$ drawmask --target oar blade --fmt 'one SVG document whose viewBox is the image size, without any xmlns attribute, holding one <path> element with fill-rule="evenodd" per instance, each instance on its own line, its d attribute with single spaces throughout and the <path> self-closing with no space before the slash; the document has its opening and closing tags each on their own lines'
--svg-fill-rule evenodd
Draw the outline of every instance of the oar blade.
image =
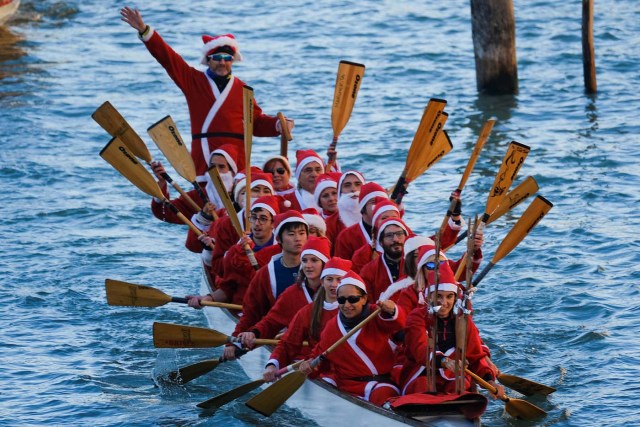
<svg viewBox="0 0 640 427">
<path fill-rule="evenodd" d="M 108 304 L 114 306 L 156 307 L 164 305 L 172 301 L 172 297 L 157 289 L 151 287 L 124 282 L 110 279 L 106 279 L 105 282 L 106 295 Z"/>
<path fill-rule="evenodd" d="M 205 348 L 221 346 L 230 341 L 228 336 L 212 329 L 156 322 L 153 325 L 153 334 L 154 346 L 157 348 Z"/>
<path fill-rule="evenodd" d="M 245 404 L 252 409 L 268 417 L 285 403 L 288 398 L 294 394 L 302 385 L 306 379 L 306 376 L 296 370 L 280 379 L 270 386 L 247 401 Z"/>
<path fill-rule="evenodd" d="M 556 391 L 556 389 L 552 387 L 532 381 L 528 379 L 508 374 L 501 374 L 497 377 L 501 384 L 526 396 L 539 395 L 548 395 Z"/>
<path fill-rule="evenodd" d="M 497 208 L 495 209 L 486 223 L 489 224 L 493 222 L 497 219 L 517 206 L 523 201 L 538 191 L 539 187 L 536 181 L 532 176 L 528 176 L 525 180 L 508 193 L 502 200 Z"/>
<path fill-rule="evenodd" d="M 534 420 L 545 417 L 548 414 L 544 410 L 529 402 L 519 399 L 509 398 L 505 405 L 506 412 L 513 417 L 524 420 Z"/>
<path fill-rule="evenodd" d="M 95 110 L 91 117 L 108 133 L 113 137 L 119 137 L 127 146 L 133 152 L 135 156 L 142 159 L 146 162 L 151 162 L 152 157 L 144 142 L 138 134 L 110 102 L 108 100 Z"/>
<path fill-rule="evenodd" d="M 498 247 L 494 256 L 491 263 L 495 264 L 511 252 L 530 232 L 549 211 L 554 205 L 542 196 L 537 196 L 528 207 L 514 226 L 505 237 Z"/>
<path fill-rule="evenodd" d="M 530 150 L 530 147 L 512 140 L 502 160 L 501 164 L 490 191 L 485 209 L 485 213 L 491 215 L 500 204 L 502 200 L 507 193 L 512 183 L 520 169 Z"/>
<path fill-rule="evenodd" d="M 331 118 L 334 137 L 339 136 L 351 117 L 352 112 L 362 80 L 365 70 L 365 66 L 361 64 L 342 60 L 339 64 L 334 92 Z"/>
<path fill-rule="evenodd" d="M 197 404 L 197 407 L 208 410 L 215 410 L 228 403 L 247 394 L 264 384 L 264 379 L 256 380 L 238 387 L 234 389 Z"/>
<path fill-rule="evenodd" d="M 142 191 L 151 196 L 160 199 L 165 198 L 157 183 L 153 177 L 137 159 L 133 153 L 122 141 L 119 137 L 114 137 L 103 149 L 100 153 L 100 156 L 114 167 L 121 174 Z"/>
<path fill-rule="evenodd" d="M 421 161 L 413 161 L 409 166 L 407 172 L 407 180 L 412 181 L 416 179 L 441 159 L 452 150 L 453 146 L 447 132 L 443 130 L 439 130 L 435 136 L 435 140 L 430 150 L 424 154 Z"/>
<path fill-rule="evenodd" d="M 422 117 L 411 144 L 407 157 L 407 164 L 413 161 L 421 162 L 435 140 L 434 137 L 436 130 L 442 129 L 443 123 L 438 127 L 439 123 L 442 119 L 447 101 L 442 99 L 431 98 L 429 101 L 423 113 Z"/>
<path fill-rule="evenodd" d="M 194 162 L 180 134 L 174 121 L 169 115 L 162 119 L 147 129 L 148 133 L 169 162 L 178 173 L 189 182 L 194 182 L 196 179 L 196 171 Z"/>
<path fill-rule="evenodd" d="M 221 363 L 219 359 L 209 359 L 197 363 L 180 368 L 167 374 L 167 379 L 171 382 L 179 384 L 186 384 L 194 379 L 206 374 L 217 368 L 217 366 Z"/>
</svg>

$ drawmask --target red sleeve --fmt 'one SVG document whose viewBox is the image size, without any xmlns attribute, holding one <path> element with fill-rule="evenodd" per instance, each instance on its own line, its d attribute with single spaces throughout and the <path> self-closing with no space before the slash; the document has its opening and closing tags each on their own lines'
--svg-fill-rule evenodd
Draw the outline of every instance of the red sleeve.
<svg viewBox="0 0 640 427">
<path fill-rule="evenodd" d="M 401 307 L 396 304 L 396 314 L 392 317 L 384 312 L 380 312 L 375 321 L 379 329 L 384 332 L 390 335 L 404 328 L 406 323 L 406 315 L 405 311 Z M 373 311 L 377 309 L 377 305 L 373 304 L 369 307 Z"/>
<path fill-rule="evenodd" d="M 373 300 L 375 292 L 375 281 L 376 277 L 377 265 L 378 260 L 374 260 L 364 265 L 360 271 L 360 276 L 363 280 L 367 289 L 367 293 L 368 299 L 371 304 L 377 302 Z"/>
<path fill-rule="evenodd" d="M 397 305 L 401 306 L 406 313 L 411 313 L 413 309 L 418 306 L 418 298 L 417 293 L 413 287 L 414 286 L 410 286 L 397 293 L 398 297 L 396 301 Z"/>
<path fill-rule="evenodd" d="M 350 228 L 346 228 L 339 233 L 336 239 L 334 246 L 334 256 L 339 257 L 345 259 L 351 259 L 352 253 L 348 244 L 348 237 L 346 237 Z"/>
<path fill-rule="evenodd" d="M 183 58 L 172 49 L 163 39 L 155 29 L 154 33 L 149 40 L 145 42 L 145 45 L 153 57 L 160 63 L 177 86 L 184 92 L 196 86 L 193 83 L 193 76 L 202 73 L 186 63 Z"/>
<path fill-rule="evenodd" d="M 260 338 L 271 338 L 276 336 L 282 329 L 288 325 L 300 308 L 304 307 L 296 296 L 299 292 L 299 285 L 295 284 L 286 289 L 279 297 L 263 318 L 251 328 L 257 331 Z"/>
<path fill-rule="evenodd" d="M 256 274 L 251 281 L 243 300 L 243 314 L 237 324 L 233 334 L 235 336 L 240 333 L 246 331 L 261 320 L 267 313 L 273 304 L 272 299 L 268 293 L 270 290 L 270 282 L 268 266 L 263 266 Z"/>
<path fill-rule="evenodd" d="M 212 270 L 215 271 L 217 276 L 224 276 L 224 268 L 223 259 L 225 254 L 240 238 L 233 227 L 230 219 L 228 216 L 219 219 L 212 228 L 209 233 L 215 240 L 215 247 L 212 254 Z"/>
<path fill-rule="evenodd" d="M 425 357 L 427 350 L 427 343 L 426 330 L 427 326 L 426 317 L 426 308 L 422 307 L 419 307 L 410 312 L 406 319 L 405 332 L 405 343 L 406 353 L 409 359 L 415 362 L 419 360 L 421 364 L 425 359 Z"/>
<path fill-rule="evenodd" d="M 364 266 L 377 258 L 377 253 L 372 249 L 370 245 L 363 245 L 362 247 L 355 251 L 351 259 L 352 261 L 352 266 L 351 270 L 359 274 L 363 270 Z"/>
<path fill-rule="evenodd" d="M 479 332 L 471 317 L 468 317 L 467 332 L 467 342 L 466 357 L 469 363 L 469 369 L 484 379 L 489 378 L 495 380 L 494 372 L 487 362 L 485 357 L 490 355 L 487 348 L 483 344 L 479 334 Z"/>
<path fill-rule="evenodd" d="M 298 311 L 289 324 L 287 330 L 280 340 L 278 344 L 271 355 L 271 359 L 277 359 L 281 368 L 293 362 L 293 360 L 299 357 L 306 357 L 310 349 L 301 344 L 309 338 L 309 314 L 312 312 L 306 306 L 303 310 Z"/>
</svg>

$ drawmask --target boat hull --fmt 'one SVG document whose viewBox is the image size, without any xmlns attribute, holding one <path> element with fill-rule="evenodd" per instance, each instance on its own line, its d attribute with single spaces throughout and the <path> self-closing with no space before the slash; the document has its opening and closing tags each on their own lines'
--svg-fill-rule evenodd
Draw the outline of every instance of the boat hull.
<svg viewBox="0 0 640 427">
<path fill-rule="evenodd" d="M 420 426 L 431 425 L 439 427 L 461 427 L 480 426 L 480 420 L 468 420 L 459 414 L 442 414 L 435 416 L 421 415 L 419 420 L 405 417 L 376 406 L 350 395 L 341 392 L 334 387 L 319 380 L 307 380 L 297 392 L 287 400 L 287 406 L 297 409 L 306 417 L 321 425 L 336 427 L 352 427 L 356 425 L 413 425 Z M 269 358 L 271 350 L 267 347 L 261 347 L 244 355 L 238 361 L 247 376 L 253 380 L 261 378 L 265 365 Z M 203 308 L 209 327 L 226 333 L 235 330 L 236 318 L 227 310 L 213 307 Z M 201 287 L 201 293 L 205 294 L 211 292 L 207 276 L 204 272 Z"/>
<path fill-rule="evenodd" d="M 7 21 L 13 16 L 17 10 L 20 4 L 20 0 L 15 0 L 7 2 L 0 1 L 0 25 L 4 24 Z"/>
</svg>

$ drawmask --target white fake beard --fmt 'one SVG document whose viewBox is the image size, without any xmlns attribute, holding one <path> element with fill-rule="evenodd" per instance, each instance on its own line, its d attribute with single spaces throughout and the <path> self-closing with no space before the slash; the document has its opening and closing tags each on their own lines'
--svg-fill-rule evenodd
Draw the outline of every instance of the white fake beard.
<svg viewBox="0 0 640 427">
<path fill-rule="evenodd" d="M 236 201 L 241 208 L 244 209 L 245 207 L 246 197 L 240 197 L 239 200 Z M 252 206 L 257 199 L 258 198 L 251 198 L 250 202 Z"/>
<path fill-rule="evenodd" d="M 344 224 L 348 227 L 357 223 L 361 220 L 362 216 L 360 212 L 358 198 L 359 192 L 350 193 L 342 194 L 338 201 L 339 217 Z"/>
<path fill-rule="evenodd" d="M 302 209 L 309 208 L 314 208 L 318 211 L 320 212 L 322 210 L 316 204 L 313 194 L 301 188 L 299 190 L 300 195 L 301 195 L 304 206 L 302 206 Z"/>
<path fill-rule="evenodd" d="M 224 173 L 220 174 L 221 179 L 224 185 L 227 192 L 230 192 L 233 186 L 233 183 L 234 177 L 231 171 Z"/>
</svg>

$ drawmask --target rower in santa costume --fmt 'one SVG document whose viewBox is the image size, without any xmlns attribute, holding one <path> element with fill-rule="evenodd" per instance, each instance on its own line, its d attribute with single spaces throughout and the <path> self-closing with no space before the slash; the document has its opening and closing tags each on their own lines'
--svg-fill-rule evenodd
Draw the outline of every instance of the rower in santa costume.
<svg viewBox="0 0 640 427">
<path fill-rule="evenodd" d="M 378 302 L 382 311 L 373 319 L 365 325 L 344 343 L 325 356 L 319 367 L 321 373 L 330 370 L 338 388 L 362 399 L 381 406 L 386 400 L 399 394 L 398 388 L 390 380 L 394 357 L 394 346 L 390 340 L 391 335 L 404 327 L 405 313 L 390 300 Z M 365 285 L 360 277 L 355 273 L 350 271 L 342 279 L 338 289 L 339 314 L 329 321 L 322 332 L 320 340 L 311 353 L 312 359 L 319 356 L 377 308 L 375 304 L 368 304 Z M 309 359 L 300 365 L 299 370 L 305 373 L 313 371 Z"/>
<path fill-rule="evenodd" d="M 307 208 L 313 208 L 320 212 L 321 210 L 314 199 L 314 193 L 317 177 L 324 173 L 325 168 L 323 159 L 313 150 L 310 149 L 306 150 L 296 150 L 296 161 L 295 176 L 297 181 L 297 185 L 294 192 L 284 195 L 285 199 L 291 202 L 291 208 L 295 210 L 301 211 Z"/>
<path fill-rule="evenodd" d="M 327 236 L 331 242 L 332 246 L 332 254 L 338 234 L 346 228 L 355 224 L 361 220 L 361 215 L 358 205 L 358 199 L 361 187 L 366 182 L 364 177 L 360 172 L 351 170 L 343 173 L 338 182 L 338 213 L 330 216 L 326 218 L 327 232 Z"/>
<path fill-rule="evenodd" d="M 204 181 L 207 168 L 207 161 L 212 151 L 224 144 L 234 144 L 241 154 L 238 165 L 240 169 L 244 168 L 243 88 L 246 84 L 231 73 L 232 63 L 242 61 L 238 43 L 233 34 L 226 34 L 215 36 L 203 35 L 200 63 L 208 67 L 204 72 L 191 66 L 164 41 L 157 31 L 145 24 L 139 11 L 126 7 L 120 10 L 122 19 L 138 31 L 140 38 L 153 56 L 165 69 L 167 73 L 184 94 L 189 110 L 192 137 L 191 154 L 195 164 L 198 181 Z M 254 100 L 253 135 L 258 136 L 269 137 L 280 135 L 280 124 L 277 118 L 265 114 Z M 288 120 L 289 127 L 293 129 L 293 122 Z"/>
<path fill-rule="evenodd" d="M 327 237 L 318 238 L 310 237 L 305 244 L 300 255 L 301 261 L 299 273 L 295 284 L 285 289 L 265 316 L 259 322 L 252 326 L 245 332 L 238 334 L 242 344 L 249 348 L 253 347 L 256 338 L 273 338 L 288 325 L 299 310 L 312 302 L 315 295 L 321 284 L 321 276 L 324 266 L 329 259 L 330 246 Z"/>
<path fill-rule="evenodd" d="M 338 208 L 337 201 L 338 201 L 337 190 L 338 182 L 341 177 L 341 173 L 335 172 L 329 172 L 318 176 L 316 180 L 316 185 L 314 191 L 314 201 L 320 208 L 320 213 L 324 219 L 338 212 Z"/>
<path fill-rule="evenodd" d="M 289 324 L 286 331 L 273 351 L 265 367 L 264 377 L 265 381 L 270 382 L 276 379 L 275 374 L 280 368 L 288 365 L 298 360 L 303 360 L 309 357 L 311 350 L 319 341 L 321 332 L 329 321 L 338 314 L 337 288 L 341 280 L 351 268 L 351 262 L 333 256 L 325 265 L 321 275 L 322 286 L 315 295 L 313 303 L 308 304 L 298 311 Z M 309 345 L 302 345 L 306 341 Z"/>
<path fill-rule="evenodd" d="M 242 303 L 243 313 L 232 335 L 237 336 L 257 323 L 267 314 L 278 298 L 289 286 L 295 284 L 300 266 L 300 255 L 308 237 L 308 226 L 301 214 L 293 209 L 275 216 L 275 233 L 277 242 L 282 248 L 282 253 L 272 257 L 268 264 L 258 270 L 250 283 Z M 234 359 L 236 346 L 227 346 L 224 352 L 225 358 Z"/>
<path fill-rule="evenodd" d="M 418 272 L 417 281 L 425 283 L 425 297 L 429 300 L 436 291 L 439 312 L 431 314 L 431 304 L 416 308 L 408 315 L 405 330 L 405 355 L 401 376 L 400 374 L 402 394 L 421 393 L 427 391 L 427 383 L 425 363 L 428 356 L 427 340 L 431 333 L 433 323 L 438 322 L 436 342 L 436 391 L 443 393 L 455 393 L 455 376 L 453 372 L 455 368 L 454 354 L 456 343 L 456 310 L 454 310 L 456 299 L 462 297 L 462 289 L 455 279 L 453 271 L 447 262 L 435 258 L 435 247 L 425 246 L 420 251 L 420 258 L 417 265 Z M 489 382 L 503 394 L 503 388 L 495 382 L 495 373 L 492 366 L 487 361 L 489 354 L 480 337 L 478 330 L 470 316 L 467 324 L 466 359 L 470 370 Z M 471 387 L 471 379 L 465 374 L 465 391 Z M 438 282 L 436 282 L 435 266 L 438 262 Z"/>
</svg>

